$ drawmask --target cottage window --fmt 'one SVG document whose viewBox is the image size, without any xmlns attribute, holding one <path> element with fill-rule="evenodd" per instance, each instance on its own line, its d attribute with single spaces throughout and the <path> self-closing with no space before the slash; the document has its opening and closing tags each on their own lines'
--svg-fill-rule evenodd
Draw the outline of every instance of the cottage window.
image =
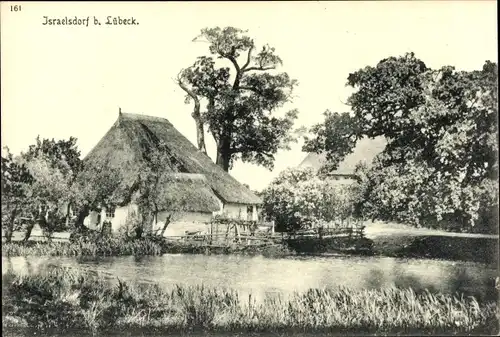
<svg viewBox="0 0 500 337">
<path fill-rule="evenodd" d="M 107 208 L 106 209 L 106 218 L 114 218 L 115 216 L 115 208 L 113 207 L 109 207 Z"/>
</svg>

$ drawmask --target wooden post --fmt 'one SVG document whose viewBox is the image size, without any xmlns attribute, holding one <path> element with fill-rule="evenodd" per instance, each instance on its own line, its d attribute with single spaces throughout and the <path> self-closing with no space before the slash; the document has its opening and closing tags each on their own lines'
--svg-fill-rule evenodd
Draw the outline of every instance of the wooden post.
<svg viewBox="0 0 500 337">
<path fill-rule="evenodd" d="M 235 222 L 233 226 L 234 226 L 235 239 L 237 242 L 238 238 L 238 228 L 236 223 Z"/>
<path fill-rule="evenodd" d="M 210 245 L 212 245 L 213 241 L 213 222 L 211 222 L 210 225 Z"/>
<path fill-rule="evenodd" d="M 230 225 L 229 223 L 225 223 L 227 228 L 226 229 L 226 237 L 225 235 L 226 244 L 228 244 L 229 237 Z"/>
<path fill-rule="evenodd" d="M 216 242 L 218 240 L 219 228 L 219 224 L 217 221 L 216 226 L 216 236 L 217 234 L 216 238 Z"/>
</svg>

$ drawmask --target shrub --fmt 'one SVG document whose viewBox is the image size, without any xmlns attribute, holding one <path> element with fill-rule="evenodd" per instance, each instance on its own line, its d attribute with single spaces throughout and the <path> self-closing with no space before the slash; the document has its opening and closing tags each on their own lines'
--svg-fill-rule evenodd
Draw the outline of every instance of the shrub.
<svg viewBox="0 0 500 337">
<path fill-rule="evenodd" d="M 351 184 L 344 184 L 339 181 L 316 174 L 312 168 L 294 168 L 283 171 L 262 193 L 264 202 L 263 209 L 264 216 L 269 220 L 275 220 L 277 231 L 287 231 L 320 226 L 324 224 L 346 219 L 354 215 L 354 208 L 358 193 L 358 184 L 355 182 Z"/>
</svg>

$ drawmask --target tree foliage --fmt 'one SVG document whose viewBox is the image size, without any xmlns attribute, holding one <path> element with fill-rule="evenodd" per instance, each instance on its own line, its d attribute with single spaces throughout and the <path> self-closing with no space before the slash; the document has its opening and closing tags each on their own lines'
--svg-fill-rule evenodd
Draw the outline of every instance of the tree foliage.
<svg viewBox="0 0 500 337">
<path fill-rule="evenodd" d="M 81 168 L 80 153 L 77 148 L 75 138 L 57 141 L 37 138 L 35 144 L 30 146 L 27 151 L 15 157 L 7 150 L 7 155 L 2 158 L 2 184 L 5 191 L 3 202 L 3 209 L 9 216 L 10 220 L 2 219 L 3 224 L 7 226 L 9 232 L 13 229 L 12 224 L 21 218 L 23 223 L 28 225 L 25 240 L 27 240 L 35 223 L 38 223 L 49 237 L 53 231 L 64 226 L 64 220 L 67 214 L 66 206 L 70 198 L 72 181 Z"/>
<path fill-rule="evenodd" d="M 177 79 L 178 84 L 186 93 L 186 103 L 194 102 L 193 118 L 197 124 L 198 149 L 206 152 L 204 138 L 205 127 L 215 140 L 217 147 L 216 163 L 227 171 L 237 159 L 258 164 L 271 169 L 274 163 L 274 156 L 279 149 L 284 148 L 294 139 L 291 131 L 298 112 L 293 109 L 280 118 L 275 112 L 292 99 L 292 92 L 297 83 L 286 73 L 271 72 L 283 64 L 273 47 L 265 45 L 259 50 L 252 39 L 243 30 L 231 27 L 221 28 L 204 28 L 198 38 L 208 43 L 211 56 L 200 56 L 192 66 L 181 71 Z M 217 58 L 229 62 L 231 67 L 217 67 L 216 62 Z M 201 111 L 202 103 L 206 105 L 206 109 Z"/>
<path fill-rule="evenodd" d="M 29 238 L 33 226 L 38 223 L 48 237 L 55 231 L 67 229 L 69 223 L 70 207 L 77 216 L 76 222 L 81 228 L 84 218 L 88 215 L 90 210 L 98 208 L 103 204 L 113 204 L 117 194 L 115 190 L 120 182 L 118 172 L 87 163 L 85 169 L 76 144 L 76 139 L 72 137 L 68 140 L 41 139 L 37 137 L 35 144 L 29 146 L 28 150 L 15 157 L 8 151 L 6 157 L 2 156 L 2 193 L 2 213 L 9 214 L 11 219 L 2 219 L 2 225 L 10 230 L 14 222 L 22 217 L 22 222 L 27 225 L 25 240 Z"/>
<path fill-rule="evenodd" d="M 372 217 L 402 221 L 418 224 L 449 226 L 470 229 L 487 217 L 498 204 L 496 183 L 498 179 L 497 143 L 498 123 L 497 64 L 487 61 L 480 71 L 457 71 L 454 67 L 446 66 L 439 69 L 431 69 L 410 53 L 400 57 L 392 57 L 382 60 L 374 67 L 366 67 L 349 75 L 348 84 L 357 90 L 347 99 L 353 113 L 326 113 L 325 122 L 314 127 L 315 138 L 306 140 L 304 151 L 326 152 L 334 163 L 351 151 L 359 138 L 384 136 L 389 142 L 367 175 L 368 179 L 365 191 L 364 211 Z"/>
<path fill-rule="evenodd" d="M 28 151 L 22 154 L 22 157 L 28 162 L 38 158 L 43 158 L 48 161 L 51 167 L 54 167 L 60 170 L 62 174 L 74 177 L 80 172 L 83 166 L 83 162 L 80 158 L 80 152 L 77 146 L 77 138 L 71 137 L 67 140 L 41 139 L 37 136 L 36 140 L 36 144 L 29 146 Z"/>
<path fill-rule="evenodd" d="M 334 223 L 338 224 L 353 216 L 356 203 L 358 184 L 344 184 L 340 181 L 332 179 L 327 179 L 323 176 L 319 175 L 311 168 L 294 168 L 283 171 L 262 193 L 263 203 L 263 212 L 267 220 L 274 220 L 278 231 L 288 231 L 321 226 Z"/>
<path fill-rule="evenodd" d="M 34 179 L 25 165 L 14 158 L 7 147 L 5 157 L 2 153 L 1 164 L 1 192 L 2 196 L 1 200 L 2 212 L 2 230 L 5 230 L 6 241 L 10 243 L 14 229 L 15 222 L 18 217 L 22 215 L 28 205 L 31 194 L 31 185 Z"/>
<path fill-rule="evenodd" d="M 117 204 L 125 199 L 126 191 L 119 188 L 121 180 L 121 176 L 118 169 L 111 168 L 107 165 L 103 164 L 102 165 L 86 162 L 83 168 L 75 178 L 74 182 L 71 186 L 71 193 L 69 201 L 74 214 L 76 214 L 75 225 L 76 229 L 82 229 L 84 220 L 90 213 L 90 211 L 100 211 L 102 207 L 115 207 Z"/>
<path fill-rule="evenodd" d="M 80 152 L 76 145 L 77 139 L 71 136 L 68 140 L 41 139 L 37 136 L 35 145 L 30 145 L 27 151 L 20 154 L 20 159 L 26 164 L 34 178 L 30 203 L 30 210 L 32 219 L 29 224 L 25 240 L 28 239 L 35 222 L 39 224 L 49 237 L 53 231 L 63 229 L 67 222 L 69 209 L 68 206 L 73 192 L 72 187 L 74 181 L 76 177 L 81 170 L 83 164 L 80 158 Z"/>
<path fill-rule="evenodd" d="M 323 113 L 325 118 L 324 123 L 316 124 L 309 130 L 314 136 L 314 138 L 309 138 L 305 136 L 305 142 L 303 147 L 303 151 L 310 152 L 315 152 L 319 153 L 326 150 L 327 166 L 323 169 L 334 171 L 346 156 L 352 152 L 361 133 L 355 119 L 351 117 L 349 113 L 334 113 L 328 110 Z"/>
</svg>

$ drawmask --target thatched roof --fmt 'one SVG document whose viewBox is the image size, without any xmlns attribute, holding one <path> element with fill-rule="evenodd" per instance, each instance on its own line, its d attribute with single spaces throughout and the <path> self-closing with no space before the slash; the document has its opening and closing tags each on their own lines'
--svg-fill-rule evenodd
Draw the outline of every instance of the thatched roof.
<svg viewBox="0 0 500 337">
<path fill-rule="evenodd" d="M 220 210 L 220 206 L 218 201 L 207 181 L 204 175 L 198 174 L 179 173 L 173 174 L 165 174 L 160 177 L 160 192 L 158 196 L 159 204 L 158 203 L 159 211 L 169 210 L 170 211 L 179 211 L 188 210 L 194 212 L 212 212 Z"/>
<path fill-rule="evenodd" d="M 201 152 L 167 120 L 162 118 L 135 114 L 121 113 L 112 127 L 86 157 L 83 162 L 119 169 L 122 177 L 122 186 L 131 186 L 136 182 L 141 167 L 148 164 L 148 155 L 152 149 L 159 149 L 159 145 L 162 141 L 170 157 L 172 165 L 164 165 L 162 174 L 183 173 L 190 173 L 204 176 L 205 182 L 216 196 L 226 203 L 249 204 L 261 204 L 261 199 L 214 163 L 208 156 Z M 175 186 L 166 187 L 166 191 L 171 190 L 173 194 L 182 184 L 186 183 L 184 190 L 193 186 L 195 179 L 180 179 Z"/>
<path fill-rule="evenodd" d="M 385 139 L 381 137 L 378 137 L 373 139 L 365 138 L 358 141 L 352 153 L 346 156 L 339 164 L 336 170 L 330 173 L 331 175 L 348 176 L 354 175 L 354 169 L 359 162 L 365 162 L 366 164 L 371 165 L 376 155 L 383 151 L 387 143 Z M 327 161 L 325 153 L 318 154 L 316 153 L 309 153 L 299 166 L 300 167 L 311 167 L 317 170 L 321 168 Z"/>
</svg>

